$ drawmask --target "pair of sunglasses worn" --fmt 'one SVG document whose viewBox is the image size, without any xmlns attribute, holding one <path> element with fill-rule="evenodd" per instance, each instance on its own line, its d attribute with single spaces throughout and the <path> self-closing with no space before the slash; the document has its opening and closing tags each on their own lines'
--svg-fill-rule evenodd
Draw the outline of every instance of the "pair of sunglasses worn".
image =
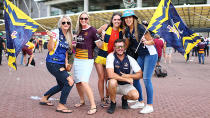
<svg viewBox="0 0 210 118">
<path fill-rule="evenodd" d="M 67 24 L 70 25 L 70 22 L 62 22 L 62 26 L 63 25 Z"/>
<path fill-rule="evenodd" d="M 80 18 L 80 20 L 88 20 L 88 18 Z"/>
<path fill-rule="evenodd" d="M 121 47 L 121 49 L 126 47 L 124 46 L 115 46 L 116 49 L 120 49 Z"/>
</svg>

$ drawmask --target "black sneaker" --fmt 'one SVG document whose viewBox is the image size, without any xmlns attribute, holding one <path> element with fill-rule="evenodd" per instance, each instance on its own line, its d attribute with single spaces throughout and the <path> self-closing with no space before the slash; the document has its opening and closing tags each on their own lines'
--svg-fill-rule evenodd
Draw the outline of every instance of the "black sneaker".
<svg viewBox="0 0 210 118">
<path fill-rule="evenodd" d="M 113 103 L 112 100 L 110 106 L 107 110 L 107 113 L 111 114 L 114 113 L 116 107 L 116 103 Z"/>
<path fill-rule="evenodd" d="M 128 101 L 124 99 L 124 96 L 121 97 L 122 103 L 122 109 L 129 109 L 129 107 L 127 102 Z"/>
</svg>

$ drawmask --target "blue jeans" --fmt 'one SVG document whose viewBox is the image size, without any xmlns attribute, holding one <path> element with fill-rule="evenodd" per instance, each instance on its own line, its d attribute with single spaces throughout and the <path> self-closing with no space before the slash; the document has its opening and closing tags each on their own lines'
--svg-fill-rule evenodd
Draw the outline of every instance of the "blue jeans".
<svg viewBox="0 0 210 118">
<path fill-rule="evenodd" d="M 67 98 L 73 86 L 74 85 L 70 86 L 68 83 L 67 77 L 69 77 L 69 73 L 68 75 L 67 71 L 62 71 L 58 70 L 62 67 L 65 67 L 65 65 L 52 63 L 48 62 L 46 62 L 46 65 L 49 72 L 56 78 L 57 84 L 57 85 L 53 87 L 44 94 L 44 96 L 45 96 L 49 95 L 48 99 L 55 94 L 61 91 L 60 101 L 58 101 L 62 104 L 66 104 Z"/>
<path fill-rule="evenodd" d="M 21 57 L 21 59 L 20 64 L 23 65 L 24 56 L 22 52 Z"/>
<path fill-rule="evenodd" d="M 147 104 L 153 104 L 153 88 L 151 80 L 153 73 L 158 57 L 158 56 L 156 53 L 155 55 L 151 55 L 141 56 L 138 57 L 137 61 L 143 72 L 143 80 L 146 88 L 147 98 Z M 139 97 L 138 101 L 142 101 L 143 99 L 142 89 L 140 84 L 140 80 L 134 80 L 134 84 L 133 85 L 135 86 L 139 93 Z"/>
<path fill-rule="evenodd" d="M 204 53 L 200 53 L 198 54 L 199 64 L 201 64 L 201 57 L 202 59 L 202 64 L 204 64 Z"/>
</svg>

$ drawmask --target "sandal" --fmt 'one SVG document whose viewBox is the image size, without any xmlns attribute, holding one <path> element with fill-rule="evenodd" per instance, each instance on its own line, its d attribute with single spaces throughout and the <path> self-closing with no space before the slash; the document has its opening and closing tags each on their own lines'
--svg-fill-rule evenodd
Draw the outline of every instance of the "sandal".
<svg viewBox="0 0 210 118">
<path fill-rule="evenodd" d="M 82 106 L 85 105 L 85 102 L 77 104 L 76 104 L 73 106 L 77 108 Z"/>
<path fill-rule="evenodd" d="M 104 108 L 108 107 L 109 105 L 106 101 L 104 97 L 102 100 L 101 98 L 101 101 L 100 106 Z"/>
<path fill-rule="evenodd" d="M 53 104 L 52 103 L 48 101 L 49 102 L 39 102 L 40 105 L 53 106 Z"/>
<path fill-rule="evenodd" d="M 95 114 L 97 112 L 97 108 L 95 107 L 96 108 L 92 108 L 86 113 L 89 115 Z"/>
<path fill-rule="evenodd" d="M 60 110 L 56 109 L 56 112 L 67 113 L 72 113 L 72 110 L 68 109 L 62 109 Z"/>
</svg>

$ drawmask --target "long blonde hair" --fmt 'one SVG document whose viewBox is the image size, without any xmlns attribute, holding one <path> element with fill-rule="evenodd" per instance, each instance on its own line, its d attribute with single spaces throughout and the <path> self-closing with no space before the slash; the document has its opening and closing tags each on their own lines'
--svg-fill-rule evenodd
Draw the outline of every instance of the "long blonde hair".
<svg viewBox="0 0 210 118">
<path fill-rule="evenodd" d="M 61 28 L 61 23 L 63 18 L 66 18 L 70 23 L 69 29 L 67 31 L 65 37 L 68 43 L 70 48 L 72 49 L 73 48 L 72 45 L 73 36 L 72 29 L 72 22 L 70 17 L 68 16 L 62 15 L 64 16 L 61 16 L 58 22 L 58 28 Z"/>
<path fill-rule="evenodd" d="M 88 17 L 89 19 L 89 16 L 87 12 L 83 11 L 84 12 L 81 12 L 78 16 L 76 27 L 76 33 L 77 35 L 81 32 L 82 28 L 82 26 L 80 22 L 80 18 L 82 14 L 86 14 Z M 88 20 L 87 24 L 90 25 L 89 21 Z"/>
</svg>

